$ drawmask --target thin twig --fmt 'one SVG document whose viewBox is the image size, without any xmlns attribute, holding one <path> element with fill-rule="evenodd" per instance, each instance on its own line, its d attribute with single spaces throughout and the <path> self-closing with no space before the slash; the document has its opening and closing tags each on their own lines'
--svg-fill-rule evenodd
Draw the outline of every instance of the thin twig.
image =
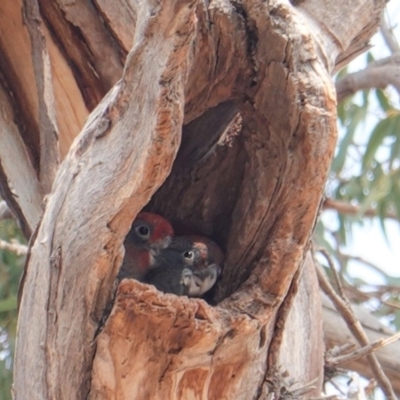
<svg viewBox="0 0 400 400">
<path fill-rule="evenodd" d="M 301 387 L 298 388 L 290 391 L 290 395 L 294 397 L 292 398 L 300 398 L 304 395 L 315 389 L 317 384 L 318 378 L 316 378 Z"/>
<path fill-rule="evenodd" d="M 368 209 L 362 212 L 361 211 L 361 207 L 347 203 L 348 202 L 326 198 L 324 201 L 322 206 L 323 210 L 331 209 L 335 210 L 341 214 L 347 215 L 356 216 L 361 213 L 362 216 L 373 217 L 378 217 L 378 212 L 373 209 Z M 393 219 L 397 221 L 400 220 L 399 216 L 395 213 L 388 212 L 385 214 L 385 218 Z"/>
<path fill-rule="evenodd" d="M 380 304 L 386 306 L 391 309 L 400 310 L 400 304 L 393 302 L 389 300 L 382 299 L 383 294 L 389 294 L 391 291 L 389 287 L 383 288 L 381 290 L 366 292 L 359 289 L 353 286 L 347 286 L 345 290 L 347 292 L 351 292 L 351 295 L 356 298 L 357 301 L 365 301 L 371 299 L 379 300 Z M 397 290 L 398 292 L 400 290 L 398 287 Z M 375 310 L 378 308 L 374 308 Z"/>
<path fill-rule="evenodd" d="M 327 261 L 335 279 L 335 281 L 339 294 L 342 298 L 344 301 L 346 299 L 341 279 L 334 265 L 333 259 L 327 251 L 326 249 L 322 248 L 315 249 L 324 256 Z"/>
<path fill-rule="evenodd" d="M 356 345 L 352 343 L 345 343 L 344 345 L 340 346 L 335 346 L 328 350 L 327 353 L 327 358 L 334 358 L 338 357 L 338 356 L 350 351 L 354 351 Z"/>
<path fill-rule="evenodd" d="M 374 391 L 377 386 L 377 383 L 375 379 L 370 379 L 370 380 L 367 386 L 364 388 L 366 396 L 370 396 L 372 395 Z"/>
<path fill-rule="evenodd" d="M 368 345 L 354 351 L 348 354 L 343 355 L 334 357 L 330 357 L 326 359 L 326 363 L 328 367 L 334 367 L 348 362 L 357 360 L 367 355 L 400 339 L 400 331 L 392 336 L 386 339 L 381 339 L 374 342 Z"/>
<path fill-rule="evenodd" d="M 370 67 L 377 67 L 387 65 L 400 65 L 400 51 L 395 53 L 387 57 L 374 61 L 369 64 Z"/>
<path fill-rule="evenodd" d="M 344 300 L 338 296 L 326 277 L 326 275 L 321 266 L 316 263 L 316 269 L 320 285 L 321 288 L 334 304 L 337 310 L 342 316 L 350 331 L 359 343 L 363 346 L 369 345 L 369 340 L 363 329 L 361 324 L 355 316 L 349 304 Z M 392 387 L 391 383 L 385 374 L 375 354 L 373 353 L 366 356 L 370 364 L 375 377 L 387 399 L 392 400 L 397 400 L 397 398 Z"/>
<path fill-rule="evenodd" d="M 343 390 L 334 380 L 330 380 L 330 384 L 342 395 L 345 396 L 345 392 Z M 347 370 L 346 373 L 347 375 Z"/>
<path fill-rule="evenodd" d="M 1 239 L 0 240 L 0 249 L 5 250 L 7 250 L 13 252 L 18 256 L 27 254 L 28 248 L 27 246 L 16 242 L 8 242 Z"/>
<path fill-rule="evenodd" d="M 360 256 L 355 256 L 340 252 L 339 256 L 347 260 L 351 260 L 359 262 L 366 265 L 367 266 L 382 274 L 384 273 L 381 268 L 380 268 L 376 265 Z"/>
</svg>

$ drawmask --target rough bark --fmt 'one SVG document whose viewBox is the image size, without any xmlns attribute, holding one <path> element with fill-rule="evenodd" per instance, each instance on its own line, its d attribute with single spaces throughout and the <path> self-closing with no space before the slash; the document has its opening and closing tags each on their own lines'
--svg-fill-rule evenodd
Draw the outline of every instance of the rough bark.
<svg viewBox="0 0 400 400">
<path fill-rule="evenodd" d="M 39 114 L 40 138 L 40 173 L 39 177 L 41 184 L 43 193 L 48 194 L 51 190 L 52 184 L 59 165 L 58 131 L 55 116 L 54 92 L 49 55 L 46 44 L 45 31 L 39 10 L 38 3 L 29 0 L 24 2 L 25 17 L 24 21 L 29 31 L 32 53 L 32 60 L 37 89 Z"/>
<path fill-rule="evenodd" d="M 319 288 L 312 262 L 306 262 L 302 277 L 290 290 L 289 296 L 294 307 L 287 307 L 280 311 L 276 324 L 278 328 L 270 344 L 267 326 L 261 326 L 260 321 L 248 315 L 219 307 L 210 308 L 203 300 L 180 299 L 172 295 L 163 295 L 142 284 L 125 281 L 120 285 L 113 313 L 99 338 L 93 371 L 91 399 L 127 398 L 138 396 L 144 399 L 178 399 L 199 398 L 215 399 L 250 398 L 258 391 L 261 397 L 272 391 L 279 393 L 282 387 L 290 385 L 281 376 L 296 377 L 296 385 L 291 385 L 293 390 L 305 383 L 315 381 L 315 390 L 309 394 L 319 394 L 322 383 L 323 356 L 321 304 L 318 300 Z M 265 365 L 266 348 L 269 348 L 269 368 L 274 371 L 265 376 L 266 371 L 253 365 Z M 149 340 L 154 346 L 143 346 Z M 304 365 L 304 357 L 308 357 L 308 363 Z M 278 327 L 285 324 L 285 331 Z M 307 318 L 307 314 L 312 314 L 313 318 Z M 307 319 L 306 328 L 302 322 Z"/>
<path fill-rule="evenodd" d="M 189 59 L 186 55 L 191 41 L 194 19 L 191 5 L 186 2 L 177 9 L 165 6 L 155 19 L 148 22 L 148 16 L 153 10 L 143 9 L 145 25 L 137 28 L 141 33 L 127 62 L 124 76 L 92 114 L 79 139 L 71 149 L 58 174 L 31 254 L 20 311 L 15 370 L 15 389 L 17 398 L 29 398 L 34 393 L 35 398 L 85 398 L 89 389 L 90 367 L 95 347 L 93 342 L 98 323 L 110 294 L 112 283 L 121 262 L 121 236 L 127 233 L 130 223 L 141 207 L 149 201 L 152 191 L 165 180 L 180 142 L 180 134 L 183 116 L 183 91 Z M 149 46 L 158 53 L 157 64 L 145 56 Z M 43 284 L 41 292 L 34 289 L 35 282 Z M 36 325 L 30 317 L 34 315 L 43 323 Z M 180 29 L 181 34 L 169 34 L 169 29 Z M 42 346 L 31 346 L 33 336 Z M 74 362 L 66 362 L 69 354 L 73 354 Z M 87 182 L 97 182 L 88 189 Z"/>
<path fill-rule="evenodd" d="M 316 218 L 336 139 L 335 93 L 329 75 L 337 62 L 343 62 L 366 46 L 385 1 L 358 0 L 351 4 L 361 17 L 350 23 L 340 6 L 349 2 L 326 2 L 323 14 L 311 0 L 294 7 L 286 1 L 187 1 L 179 0 L 135 2 L 116 1 L 113 9 L 104 1 L 41 0 L 37 2 L 45 26 L 40 25 L 40 41 L 45 39 L 51 66 L 56 113 L 55 128 L 59 135 L 61 157 L 65 158 L 57 173 L 30 256 L 20 312 L 14 386 L 16 399 L 70 399 L 97 398 L 171 398 L 262 398 L 286 385 L 279 376 L 285 371 L 302 386 L 317 378 L 314 394 L 319 394 L 322 378 L 322 336 L 315 277 L 308 267 L 301 281 L 301 267 Z M 116 303 L 103 331 L 94 337 L 123 255 L 122 242 L 136 213 L 147 204 L 148 208 L 211 236 L 224 248 L 227 258 L 223 276 L 209 302 L 219 305 L 213 307 L 203 301 L 164 295 L 138 282 L 124 281 L 118 289 Z M 20 32 L 21 50 L 18 54 L 0 34 L 2 85 L 8 88 L 7 104 L 22 115 L 11 136 L 28 155 L 26 169 L 40 188 L 41 166 L 46 164 L 40 149 L 46 138 L 39 123 L 45 95 L 36 71 L 45 72 L 45 59 L 39 59 L 39 70 L 31 60 L 32 43 L 18 13 L 22 3 L 6 0 L 0 6 L 10 19 L 0 12 L 0 29 Z M 35 214 L 28 224 L 31 232 L 40 217 L 41 189 L 32 189 L 21 199 L 7 193 L 6 199 L 20 219 Z M 301 346 L 294 359 L 289 355 L 314 328 L 313 346 Z M 112 89 L 93 112 L 72 146 L 71 141 L 78 134 L 88 110 L 92 110 L 114 84 Z M 2 186 L 9 188 L 9 177 L 18 176 L 16 169 L 5 174 L 2 157 Z M 40 207 L 23 203 L 32 191 Z M 19 197 L 28 174 L 15 187 Z M 311 303 L 315 306 L 313 318 L 308 314 Z M 129 50 L 121 80 L 122 65 Z"/>
<path fill-rule="evenodd" d="M 40 183 L 36 175 L 22 138 L 15 122 L 16 116 L 10 102 L 10 97 L 3 88 L 0 88 L 0 106 L 2 111 L 0 114 L 0 125 L 1 123 L 0 136 L 1 143 L 0 150 L 0 184 L 2 197 L 7 199 L 15 215 L 19 216 L 19 221 L 24 232 L 28 237 L 38 222 L 42 211 L 41 206 L 41 192 Z"/>
<path fill-rule="evenodd" d="M 336 346 L 342 346 L 346 344 L 353 344 L 359 347 L 357 342 L 354 338 L 340 315 L 339 315 L 330 301 L 325 295 L 322 295 L 323 313 L 324 334 L 326 346 L 328 350 Z M 398 341 L 377 351 L 377 356 L 382 367 L 385 373 L 390 380 L 395 391 L 400 395 L 400 350 Z M 351 305 L 357 318 L 361 323 L 371 343 L 381 339 L 387 339 L 395 333 L 383 325 L 380 321 L 361 306 Z M 369 364 L 364 357 L 339 367 L 346 368 L 357 371 L 364 376 L 371 379 L 375 377 Z"/>
</svg>

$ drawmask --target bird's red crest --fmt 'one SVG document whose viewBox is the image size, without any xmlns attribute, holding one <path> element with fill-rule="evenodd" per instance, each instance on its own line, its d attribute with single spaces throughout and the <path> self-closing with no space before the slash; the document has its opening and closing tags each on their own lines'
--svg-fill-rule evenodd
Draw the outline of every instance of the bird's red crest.
<svg viewBox="0 0 400 400">
<path fill-rule="evenodd" d="M 150 242 L 153 243 L 164 240 L 168 237 L 173 237 L 174 231 L 170 223 L 163 217 L 157 214 L 152 213 L 148 212 L 142 212 L 138 214 L 136 220 L 142 220 L 146 221 L 153 226 L 152 234 L 151 235 Z"/>
</svg>

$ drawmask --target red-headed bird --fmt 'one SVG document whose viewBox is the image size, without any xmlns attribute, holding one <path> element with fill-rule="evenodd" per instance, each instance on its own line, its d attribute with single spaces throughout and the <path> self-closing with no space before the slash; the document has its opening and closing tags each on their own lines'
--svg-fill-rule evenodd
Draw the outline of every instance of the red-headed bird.
<svg viewBox="0 0 400 400">
<path fill-rule="evenodd" d="M 221 268 L 224 258 L 223 252 L 218 245 L 206 237 L 195 235 L 175 237 L 170 245 L 159 252 L 152 267 L 143 278 L 144 282 L 154 285 L 157 289 L 166 293 L 173 293 L 177 295 L 186 295 L 192 297 L 200 297 L 213 287 L 221 271 Z"/>
<path fill-rule="evenodd" d="M 119 280 L 126 278 L 133 278 L 141 281 L 148 271 L 154 265 L 160 251 L 171 243 L 174 232 L 172 226 L 166 219 L 159 215 L 148 212 L 140 212 L 132 224 L 131 229 L 126 237 L 124 242 L 125 250 L 125 255 L 118 277 Z"/>
</svg>

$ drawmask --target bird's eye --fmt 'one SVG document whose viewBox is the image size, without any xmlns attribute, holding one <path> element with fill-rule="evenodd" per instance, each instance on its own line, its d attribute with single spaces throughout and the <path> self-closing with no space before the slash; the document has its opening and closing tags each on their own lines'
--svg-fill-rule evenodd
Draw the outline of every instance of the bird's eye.
<svg viewBox="0 0 400 400">
<path fill-rule="evenodd" d="M 190 250 L 187 250 L 189 251 L 185 251 L 183 254 L 183 257 L 188 260 L 193 260 L 194 256 L 194 252 Z"/>
<path fill-rule="evenodd" d="M 140 225 L 135 228 L 136 233 L 143 239 L 149 239 L 150 237 L 150 230 L 148 226 L 144 225 Z"/>
</svg>

